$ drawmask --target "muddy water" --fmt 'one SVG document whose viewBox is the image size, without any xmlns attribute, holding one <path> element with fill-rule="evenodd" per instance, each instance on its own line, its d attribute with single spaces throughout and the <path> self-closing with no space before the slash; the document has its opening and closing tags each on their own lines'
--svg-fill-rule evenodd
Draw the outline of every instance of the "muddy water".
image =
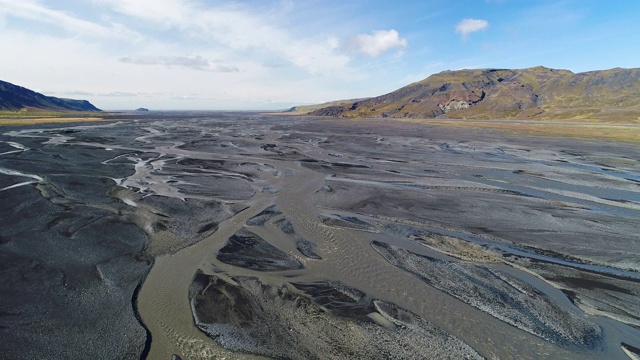
<svg viewBox="0 0 640 360">
<path fill-rule="evenodd" d="M 316 240 L 319 245 L 319 251 L 326 261 L 306 260 L 305 270 L 289 271 L 286 275 L 295 277 L 296 281 L 310 281 L 322 279 L 338 280 L 351 284 L 377 298 L 394 302 L 442 327 L 475 348 L 482 348 L 485 355 L 501 358 L 513 357 L 520 353 L 522 344 L 526 344 L 531 357 L 571 358 L 571 353 L 561 348 L 555 347 L 527 333 L 515 331 L 512 327 L 496 321 L 485 313 L 469 308 L 455 299 L 431 288 L 426 287 L 417 279 L 391 266 L 372 251 L 370 246 L 371 234 L 364 232 L 330 228 L 322 225 L 317 221 L 318 210 L 310 204 L 308 194 L 323 185 L 323 177 L 303 168 L 280 170 L 291 170 L 294 175 L 284 179 L 285 190 L 276 197 L 263 195 L 252 201 L 252 208 L 223 223 L 214 235 L 176 254 L 159 258 L 147 278 L 138 298 L 138 306 L 143 321 L 153 335 L 148 359 L 170 358 L 173 353 L 189 359 L 218 357 L 233 358 L 254 358 L 254 356 L 228 352 L 218 346 L 194 326 L 189 301 L 186 295 L 193 275 L 199 267 L 206 271 L 211 264 L 232 274 L 259 276 L 263 282 L 279 285 L 283 283 L 283 274 L 264 274 L 243 270 L 221 263 L 215 259 L 215 254 L 228 238 L 244 225 L 247 220 L 272 203 L 279 206 L 302 235 Z M 274 237 L 265 237 L 282 248 L 287 248 Z M 267 231 L 258 232 L 269 235 Z"/>
<path fill-rule="evenodd" d="M 548 343 L 537 337 L 499 321 L 484 312 L 474 309 L 446 294 L 424 285 L 420 280 L 392 266 L 371 249 L 370 242 L 374 240 L 390 241 L 387 235 L 325 226 L 318 221 L 321 210 L 312 204 L 310 195 L 325 185 L 325 176 L 291 163 L 271 161 L 281 175 L 272 179 L 272 186 L 283 189 L 275 195 L 261 193 L 249 202 L 250 208 L 223 223 L 214 235 L 173 255 L 159 258 L 147 278 L 138 299 L 139 310 L 143 321 L 153 335 L 148 359 L 170 358 L 173 353 L 189 359 L 218 357 L 233 358 L 255 358 L 255 356 L 225 351 L 194 326 L 191 307 L 187 296 L 189 284 L 197 268 L 205 272 L 213 266 L 235 276 L 257 276 L 264 283 L 280 285 L 288 281 L 338 280 L 352 285 L 376 298 L 392 302 L 427 319 L 489 357 L 508 358 L 522 356 L 522 348 L 526 346 L 528 358 L 572 358 L 576 355 L 568 350 Z M 276 204 L 300 235 L 315 241 L 323 260 L 301 259 L 306 269 L 276 273 L 263 273 L 241 269 L 222 263 L 215 258 L 217 251 L 231 235 L 244 226 L 247 220 L 271 204 Z M 292 245 L 280 239 L 275 232 L 268 229 L 252 229 L 281 249 L 294 253 Z M 443 257 L 419 246 L 416 250 Z M 583 358 L 597 358 L 600 354 L 582 354 Z M 572 305 L 565 303 L 565 307 L 575 311 Z M 538 281 L 538 287 L 550 287 Z"/>
<path fill-rule="evenodd" d="M 253 215 L 251 211 L 247 211 L 222 224 L 216 234 L 204 240 L 175 254 L 157 258 L 140 291 L 137 303 L 139 312 L 143 322 L 152 335 L 151 347 L 147 359 L 170 359 L 173 354 L 178 354 L 186 359 L 211 358 L 251 358 L 226 351 L 218 346 L 202 332 L 195 327 L 187 294 L 192 279 L 197 269 L 203 265 L 203 261 L 209 253 L 214 252 L 249 218 Z M 254 212 L 259 212 L 261 204 L 269 205 L 268 199 L 256 199 Z"/>
<path fill-rule="evenodd" d="M 135 235 L 147 243 L 126 257 L 141 267 L 106 313 L 125 314 L 112 327 L 129 324 L 131 330 L 119 338 L 119 354 L 139 354 L 144 336 L 128 300 L 133 296 L 140 319 L 150 334 L 149 359 L 259 358 L 250 354 L 224 349 L 218 335 L 208 335 L 195 324 L 189 289 L 197 272 L 239 285 L 251 277 L 268 289 L 291 289 L 294 284 L 341 283 L 374 299 L 402 308 L 488 358 L 625 358 L 621 342 L 640 348 L 640 330 L 627 324 L 640 324 L 640 281 L 639 198 L 640 150 L 637 146 L 496 136 L 488 133 L 379 122 L 341 122 L 225 113 L 202 117 L 143 119 L 137 122 L 50 129 L 20 129 L 4 133 L 0 145 L 0 193 L 10 205 L 21 194 L 77 206 L 73 213 L 112 218 L 104 238 L 93 244 L 94 234 L 86 234 L 86 255 L 103 251 L 106 257 L 87 267 L 87 282 L 111 295 L 119 274 L 130 274 L 131 265 L 121 264 L 122 253 L 110 251 Z M 71 221 L 63 208 L 42 206 L 42 221 L 20 216 L 14 221 L 25 228 L 21 239 L 3 226 L 1 250 L 20 244 L 25 237 L 57 239 L 58 243 L 41 241 L 53 255 L 62 243 L 82 244 L 68 230 L 85 227 L 83 218 Z M 219 260 L 219 252 L 238 231 L 249 232 L 292 259 L 295 270 L 266 270 Z M 532 330 L 526 323 L 540 321 L 541 328 L 570 332 L 561 319 L 603 331 L 594 341 L 567 341 Z M 372 323 L 337 320 L 327 315 L 323 323 L 360 331 Z M 272 206 L 279 211 L 264 223 L 247 221 Z M 382 332 L 393 329 L 380 313 L 370 314 Z M 96 301 L 79 290 L 77 300 L 93 309 Z M 27 246 L 21 254 L 35 263 L 42 260 Z M 538 303 L 538 317 L 517 309 Z M 311 246 L 313 257 L 298 248 L 301 239 Z M 447 282 L 447 275 L 459 279 L 461 272 L 468 277 L 459 284 Z M 315 332 L 298 343 L 316 345 Z M 266 294 L 252 293 L 266 304 L 275 304 Z M 417 241 L 415 234 L 430 234 L 434 239 Z M 81 310 L 60 307 L 61 314 L 74 314 Z M 133 291 L 155 259 L 137 294 Z M 51 294 L 60 290 L 58 282 L 50 281 Z M 113 338 L 103 338 L 101 344 L 114 344 Z M 73 265 L 64 275 L 74 278 Z M 299 323 L 318 321 L 302 316 Z M 438 235 L 453 241 L 437 243 Z M 15 211 L 5 205 L 7 217 Z M 26 289 L 34 288 L 26 277 Z M 78 260 L 66 252 L 71 263 Z M 100 276 L 91 276 L 94 266 Z M 114 232 L 121 225 L 126 232 Z"/>
</svg>

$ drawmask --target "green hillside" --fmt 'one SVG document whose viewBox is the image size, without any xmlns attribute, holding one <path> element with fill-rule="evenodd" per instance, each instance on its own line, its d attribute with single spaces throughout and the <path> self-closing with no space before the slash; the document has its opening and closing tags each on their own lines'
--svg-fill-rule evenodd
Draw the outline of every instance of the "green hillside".
<svg viewBox="0 0 640 360">
<path fill-rule="evenodd" d="M 430 118 L 480 119 L 588 120 L 627 121 L 640 121 L 640 69 L 616 69 L 578 73 L 541 67 L 524 69 L 495 69 L 444 71 L 384 95 L 358 101 L 339 103 L 310 111 L 309 115 L 349 117 Z"/>
</svg>

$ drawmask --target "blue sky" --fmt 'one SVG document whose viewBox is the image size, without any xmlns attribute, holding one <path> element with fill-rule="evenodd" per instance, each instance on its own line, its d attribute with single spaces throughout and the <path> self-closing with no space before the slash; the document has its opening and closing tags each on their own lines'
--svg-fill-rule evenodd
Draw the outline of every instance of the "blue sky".
<svg viewBox="0 0 640 360">
<path fill-rule="evenodd" d="M 130 0 L 50 1 L 46 0 L 0 0 L 0 79 L 54 96 L 87 99 L 102 109 L 113 110 L 147 107 L 151 109 L 281 109 L 296 105 L 380 95 L 441 71 L 468 68 L 523 68 L 541 65 L 579 72 L 617 67 L 640 67 L 640 1 L 540 1 L 530 0 L 408 1 L 279 0 L 275 1 Z"/>
</svg>

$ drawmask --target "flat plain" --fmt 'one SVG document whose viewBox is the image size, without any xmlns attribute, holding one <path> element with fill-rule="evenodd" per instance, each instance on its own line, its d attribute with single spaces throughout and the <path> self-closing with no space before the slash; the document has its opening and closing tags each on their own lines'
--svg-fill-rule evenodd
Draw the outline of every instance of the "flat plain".
<svg viewBox="0 0 640 360">
<path fill-rule="evenodd" d="M 221 113 L 151 113 L 110 121 L 1 127 L 0 136 L 0 357 L 8 359 L 113 358 L 185 359 L 228 358 L 420 358 L 623 359 L 640 355 L 640 148 L 634 139 L 589 135 L 589 124 L 576 124 L 573 137 L 549 136 L 548 131 L 518 132 L 519 121 L 492 122 L 490 126 L 465 127 L 459 123 L 378 119 L 334 119 L 225 112 Z"/>
</svg>

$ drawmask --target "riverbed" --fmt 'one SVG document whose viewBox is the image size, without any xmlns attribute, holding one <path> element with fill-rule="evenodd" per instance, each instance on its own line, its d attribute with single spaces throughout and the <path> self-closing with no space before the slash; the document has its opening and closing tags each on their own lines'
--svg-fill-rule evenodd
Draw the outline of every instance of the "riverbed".
<svg viewBox="0 0 640 360">
<path fill-rule="evenodd" d="M 0 315 L 1 349 L 4 358 L 146 358 L 150 359 L 267 358 L 595 358 L 625 359 L 640 346 L 640 147 L 634 144 L 513 135 L 488 130 L 395 122 L 382 119 L 326 119 L 239 113 L 151 113 L 111 122 L 8 127 L 0 128 L 0 247 L 3 308 Z"/>
</svg>

